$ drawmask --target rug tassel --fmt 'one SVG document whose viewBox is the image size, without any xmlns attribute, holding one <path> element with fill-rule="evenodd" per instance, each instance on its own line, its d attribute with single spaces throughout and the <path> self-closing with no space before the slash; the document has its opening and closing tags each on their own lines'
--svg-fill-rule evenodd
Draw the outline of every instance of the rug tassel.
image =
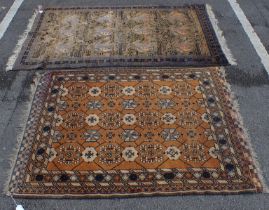
<svg viewBox="0 0 269 210">
<path fill-rule="evenodd" d="M 16 206 L 16 210 L 24 210 L 23 206 L 21 204 L 17 204 L 16 200 L 12 197 L 14 196 L 10 196 Z"/>
<path fill-rule="evenodd" d="M 9 191 L 9 184 L 12 178 L 13 169 L 14 169 L 17 157 L 18 151 L 20 147 L 23 138 L 24 132 L 29 114 L 31 109 L 33 98 L 34 100 L 34 95 L 40 79 L 42 77 L 38 74 L 36 74 L 33 78 L 30 88 L 30 100 L 25 104 L 21 105 L 21 113 L 22 113 L 18 118 L 19 122 L 17 122 L 19 126 L 16 126 L 15 131 L 17 133 L 17 143 L 15 144 L 11 153 L 8 157 L 10 168 L 10 169 L 5 172 L 7 178 L 4 187 L 3 193 L 7 195 L 8 196 L 12 197 L 12 192 Z"/>
<path fill-rule="evenodd" d="M 263 191 L 261 192 L 265 193 L 269 193 L 269 188 L 265 181 L 261 167 L 258 161 L 258 158 L 256 153 L 254 150 L 249 133 L 249 132 L 245 126 L 244 127 L 243 119 L 239 111 L 240 110 L 240 106 L 232 90 L 231 89 L 231 85 L 227 82 L 225 82 L 225 86 L 229 91 L 232 103 L 232 106 L 233 108 L 236 112 L 238 121 L 240 125 L 240 127 L 243 131 L 243 135 L 246 143 L 247 143 L 247 148 L 250 152 L 252 158 L 252 162 L 255 167 L 257 174 L 258 177 L 261 183 Z M 222 74 L 223 74 L 225 78 L 227 78 L 226 75 L 224 67 L 221 67 Z"/>
<path fill-rule="evenodd" d="M 34 13 L 31 18 L 30 17 L 26 30 L 22 33 L 24 34 L 20 35 L 19 39 L 13 51 L 11 56 L 10 56 L 6 65 L 6 71 L 12 70 L 17 58 L 26 39 L 28 35 L 31 30 L 35 20 L 38 14 L 43 12 L 42 8 L 38 8 Z"/>
<path fill-rule="evenodd" d="M 223 34 L 223 32 L 218 26 L 219 23 L 213 11 L 211 6 L 207 4 L 206 5 L 207 12 L 213 28 L 223 51 L 228 61 L 231 65 L 237 65 L 236 59 L 233 56 L 229 48 L 228 47 L 226 40 Z"/>
</svg>

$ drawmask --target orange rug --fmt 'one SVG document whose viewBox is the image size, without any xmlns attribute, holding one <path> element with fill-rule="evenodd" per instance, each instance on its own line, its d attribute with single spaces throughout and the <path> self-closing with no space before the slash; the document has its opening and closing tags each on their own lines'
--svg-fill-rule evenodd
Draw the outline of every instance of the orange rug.
<svg viewBox="0 0 269 210">
<path fill-rule="evenodd" d="M 47 73 L 40 80 L 33 102 L 27 125 L 10 184 L 10 193 L 16 196 L 43 197 L 101 197 L 164 194 L 184 194 L 260 192 L 262 188 L 246 142 L 247 139 L 239 120 L 239 116 L 233 105 L 231 94 L 221 69 L 214 67 L 203 68 L 115 69 L 80 70 L 75 72 L 63 71 Z"/>
</svg>

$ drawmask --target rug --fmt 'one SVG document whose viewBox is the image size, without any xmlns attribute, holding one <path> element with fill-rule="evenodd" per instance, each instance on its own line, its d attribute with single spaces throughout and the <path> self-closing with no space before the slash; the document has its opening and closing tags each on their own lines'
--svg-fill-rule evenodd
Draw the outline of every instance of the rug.
<svg viewBox="0 0 269 210">
<path fill-rule="evenodd" d="M 145 68 L 142 72 L 136 69 L 105 69 L 73 71 L 63 71 L 46 73 L 41 79 L 37 88 L 9 188 L 10 193 L 15 196 L 30 197 L 103 197 L 145 195 L 196 194 L 217 193 L 261 192 L 262 188 L 248 146 L 247 139 L 238 113 L 233 105 L 232 96 L 228 85 L 225 80 L 223 70 L 215 67 L 195 68 L 157 69 Z"/>
<path fill-rule="evenodd" d="M 33 28 L 24 44 L 15 64 L 14 69 L 20 70 L 31 69 L 40 69 L 65 68 L 112 66 L 195 66 L 227 65 L 228 61 L 222 51 L 210 22 L 204 5 L 191 5 L 193 6 L 171 7 L 130 7 L 61 8 L 47 8 L 37 17 Z"/>
</svg>

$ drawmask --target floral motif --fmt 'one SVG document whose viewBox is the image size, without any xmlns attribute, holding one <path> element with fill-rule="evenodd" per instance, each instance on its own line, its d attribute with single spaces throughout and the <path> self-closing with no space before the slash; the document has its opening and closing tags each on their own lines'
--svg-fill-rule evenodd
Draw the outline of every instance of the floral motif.
<svg viewBox="0 0 269 210">
<path fill-rule="evenodd" d="M 94 114 L 91 114 L 86 117 L 86 121 L 89 126 L 94 126 L 98 124 L 99 123 L 99 119 L 98 115 Z"/>
<path fill-rule="evenodd" d="M 181 155 L 180 151 L 177 147 L 173 146 L 171 146 L 167 148 L 165 152 L 165 153 L 168 157 L 170 160 L 175 160 L 179 159 L 180 155 Z"/>
<path fill-rule="evenodd" d="M 132 124 L 136 123 L 136 116 L 133 114 L 125 114 L 123 118 L 123 122 L 128 125 L 134 125 Z"/>
<path fill-rule="evenodd" d="M 101 134 L 96 130 L 89 130 L 82 135 L 83 139 L 86 139 L 87 142 L 95 142 L 99 140 L 101 136 Z"/>
<path fill-rule="evenodd" d="M 171 113 L 165 113 L 161 118 L 162 121 L 166 124 L 172 124 L 176 122 L 176 116 L 175 116 Z"/>
<path fill-rule="evenodd" d="M 169 99 L 161 99 L 158 104 L 161 109 L 168 109 L 172 108 L 176 105 L 175 102 Z"/>
<path fill-rule="evenodd" d="M 136 101 L 129 99 L 131 100 L 124 100 L 122 103 L 122 105 L 123 109 L 133 109 L 137 107 L 137 105 Z"/>
<path fill-rule="evenodd" d="M 162 86 L 161 88 L 160 86 L 159 93 L 160 93 L 164 95 L 168 95 L 171 94 L 172 90 L 169 86 Z"/>
<path fill-rule="evenodd" d="M 96 150 L 92 147 L 87 147 L 82 153 L 82 157 L 85 162 L 90 162 L 95 161 L 93 160 L 97 157 L 97 153 Z"/>
<path fill-rule="evenodd" d="M 134 95 L 135 91 L 135 88 L 131 86 L 127 86 L 122 89 L 123 94 L 129 96 Z"/>
<path fill-rule="evenodd" d="M 93 87 L 89 89 L 89 93 L 90 95 L 96 97 L 94 96 L 99 96 L 101 93 L 101 89 L 98 87 Z"/>
<path fill-rule="evenodd" d="M 88 104 L 88 108 L 91 109 L 100 109 L 102 107 L 102 103 L 99 101 L 90 101 Z"/>
<path fill-rule="evenodd" d="M 135 160 L 138 156 L 138 152 L 136 151 L 134 147 L 126 147 L 122 152 L 122 157 L 123 157 L 125 161 L 135 161 Z"/>
<path fill-rule="evenodd" d="M 174 128 L 168 128 L 164 129 L 161 133 L 161 136 L 164 140 L 169 141 L 175 141 L 179 139 L 180 135 L 180 133 Z"/>
<path fill-rule="evenodd" d="M 121 133 L 121 137 L 123 140 L 128 142 L 129 141 L 134 141 L 138 139 L 140 135 L 139 134 L 136 130 L 131 129 L 127 129 L 125 130 Z"/>
</svg>

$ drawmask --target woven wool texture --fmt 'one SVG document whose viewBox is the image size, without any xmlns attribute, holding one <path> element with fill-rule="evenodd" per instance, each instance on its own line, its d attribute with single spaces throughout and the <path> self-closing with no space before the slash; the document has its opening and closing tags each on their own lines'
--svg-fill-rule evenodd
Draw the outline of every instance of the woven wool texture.
<svg viewBox="0 0 269 210">
<path fill-rule="evenodd" d="M 32 30 L 29 34 L 17 58 L 13 69 L 17 70 L 28 69 L 76 68 L 81 67 L 114 66 L 198 66 L 227 65 L 228 61 L 222 51 L 210 22 L 204 5 L 192 5 L 194 6 L 172 7 L 141 7 L 89 8 L 45 8 L 43 13 L 38 15 L 33 26 Z"/>
<path fill-rule="evenodd" d="M 62 71 L 47 73 L 42 77 L 36 91 L 24 136 L 12 177 L 9 190 L 14 196 L 49 197 L 92 197 L 164 194 L 217 193 L 260 192 L 262 188 L 247 145 L 247 137 L 241 124 L 239 115 L 234 107 L 230 91 L 224 77 L 222 69 L 214 67 L 194 68 L 96 69 L 90 69 L 74 71 Z"/>
</svg>

